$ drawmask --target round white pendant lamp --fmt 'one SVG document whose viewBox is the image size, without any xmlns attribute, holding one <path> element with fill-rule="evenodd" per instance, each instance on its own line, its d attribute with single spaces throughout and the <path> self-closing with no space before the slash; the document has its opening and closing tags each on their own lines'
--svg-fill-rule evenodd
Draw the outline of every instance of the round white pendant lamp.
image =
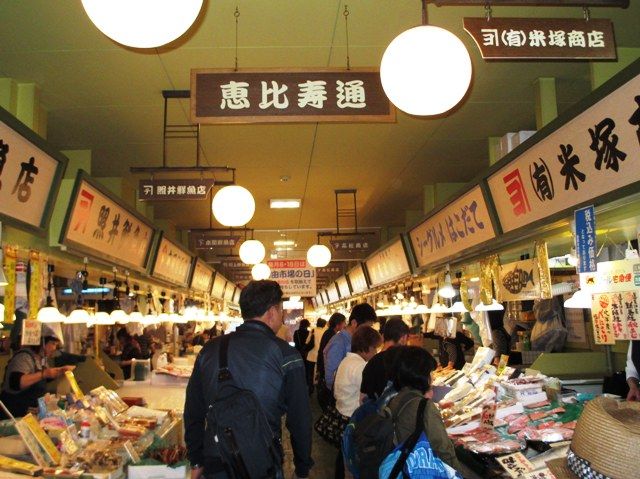
<svg viewBox="0 0 640 479">
<path fill-rule="evenodd" d="M 52 306 L 47 306 L 40 309 L 37 314 L 37 321 L 41 323 L 56 323 L 63 322 L 59 311 L 56 307 Z"/>
<path fill-rule="evenodd" d="M 90 321 L 90 317 L 88 312 L 84 309 L 80 308 L 75 308 L 64 321 L 64 324 L 85 324 Z"/>
<path fill-rule="evenodd" d="M 202 7 L 203 0 L 82 0 L 83 7 L 91 20 L 100 31 L 113 40 L 123 45 L 136 48 L 155 48 L 166 44 L 176 39 L 185 33 L 195 21 Z"/>
<path fill-rule="evenodd" d="M 242 262 L 246 264 L 258 264 L 264 259 L 266 252 L 264 245 L 260 241 L 251 239 L 243 242 L 239 249 L 239 255 Z"/>
<path fill-rule="evenodd" d="M 218 222 L 225 226 L 234 227 L 243 226 L 249 222 L 255 213 L 255 201 L 252 195 L 246 188 L 236 185 L 232 185 L 221 188 L 215 195 L 212 201 L 212 211 L 214 216 Z"/>
<path fill-rule="evenodd" d="M 439 27 L 428 25 L 422 25 L 408 30 L 400 34 L 389 44 L 382 58 L 380 69 L 381 83 L 388 98 L 397 108 L 411 115 L 428 116 L 437 115 L 448 111 L 460 102 L 468 90 L 472 74 L 472 66 L 470 56 L 463 42 L 451 32 Z"/>
<path fill-rule="evenodd" d="M 93 324 L 102 326 L 103 325 L 115 325 L 115 320 L 111 318 L 111 316 L 107 313 L 103 311 L 99 311 L 95 313 L 94 318 Z"/>
<path fill-rule="evenodd" d="M 113 310 L 110 314 L 111 318 L 117 323 L 122 324 L 127 324 L 129 321 L 129 315 L 124 311 L 118 307 L 118 309 Z"/>
<path fill-rule="evenodd" d="M 309 264 L 313 267 L 323 267 L 329 264 L 331 260 L 331 252 L 327 246 L 323 245 L 318 244 L 311 246 L 307 252 L 307 260 Z"/>
<path fill-rule="evenodd" d="M 271 272 L 270 268 L 267 264 L 263 263 L 259 263 L 254 265 L 251 272 L 253 279 L 257 281 L 262 280 L 269 279 Z"/>
<path fill-rule="evenodd" d="M 144 317 L 141 312 L 138 311 L 134 311 L 129 314 L 129 322 L 142 322 Z"/>
</svg>

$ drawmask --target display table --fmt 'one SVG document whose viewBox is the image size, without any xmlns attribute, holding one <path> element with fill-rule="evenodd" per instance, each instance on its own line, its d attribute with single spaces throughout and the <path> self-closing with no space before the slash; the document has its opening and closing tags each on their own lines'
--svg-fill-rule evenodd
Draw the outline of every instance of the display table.
<svg viewBox="0 0 640 479">
<path fill-rule="evenodd" d="M 117 390 L 119 397 L 143 397 L 147 403 L 147 407 L 154 409 L 183 411 L 186 391 L 186 384 L 171 384 L 159 386 L 153 385 L 148 381 L 141 382 L 128 380 L 124 382 L 122 387 Z"/>
</svg>

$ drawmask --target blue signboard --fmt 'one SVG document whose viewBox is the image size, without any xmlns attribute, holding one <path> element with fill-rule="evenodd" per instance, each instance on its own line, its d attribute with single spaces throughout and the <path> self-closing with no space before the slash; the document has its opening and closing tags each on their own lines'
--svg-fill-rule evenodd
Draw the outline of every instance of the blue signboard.
<svg viewBox="0 0 640 479">
<path fill-rule="evenodd" d="M 576 232 L 575 243 L 576 253 L 578 258 L 577 273 L 596 272 L 596 237 L 595 214 L 594 206 L 592 205 L 575 211 L 574 215 Z"/>
</svg>

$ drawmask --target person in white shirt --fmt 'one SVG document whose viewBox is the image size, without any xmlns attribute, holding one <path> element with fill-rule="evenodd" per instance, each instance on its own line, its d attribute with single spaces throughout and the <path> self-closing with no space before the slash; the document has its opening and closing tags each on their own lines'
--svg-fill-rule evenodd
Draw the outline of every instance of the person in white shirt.
<svg viewBox="0 0 640 479">
<path fill-rule="evenodd" d="M 322 336 L 326 330 L 327 321 L 321 318 L 318 318 L 315 326 L 309 335 L 307 340 L 307 344 L 310 349 L 307 355 L 307 361 L 310 365 L 312 382 L 310 391 L 313 392 L 316 376 L 315 369 L 318 358 L 318 353 Z"/>
</svg>

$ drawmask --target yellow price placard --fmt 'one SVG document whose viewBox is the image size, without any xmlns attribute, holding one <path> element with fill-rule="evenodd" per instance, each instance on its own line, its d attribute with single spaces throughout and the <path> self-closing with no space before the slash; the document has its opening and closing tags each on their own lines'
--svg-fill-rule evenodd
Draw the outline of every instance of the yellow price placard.
<svg viewBox="0 0 640 479">
<path fill-rule="evenodd" d="M 65 374 L 66 377 L 74 394 L 78 400 L 82 400 L 84 397 L 84 395 L 78 384 L 76 379 L 75 376 L 72 371 L 66 371 Z"/>
<path fill-rule="evenodd" d="M 61 455 L 57 448 L 41 426 L 35 416 L 31 414 L 27 414 L 19 421 L 27 426 L 28 429 L 36 440 L 47 457 L 49 463 L 56 465 L 60 464 Z"/>
</svg>

